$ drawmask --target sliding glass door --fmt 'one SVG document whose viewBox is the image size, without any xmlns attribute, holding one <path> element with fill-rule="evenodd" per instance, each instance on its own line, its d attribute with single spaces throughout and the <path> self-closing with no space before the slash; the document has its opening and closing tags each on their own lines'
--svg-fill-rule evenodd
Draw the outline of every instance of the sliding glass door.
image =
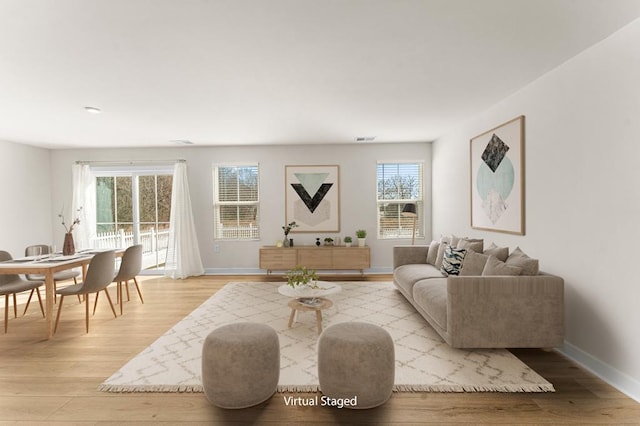
<svg viewBox="0 0 640 426">
<path fill-rule="evenodd" d="M 92 170 L 96 176 L 96 229 L 97 233 L 94 243 L 95 248 L 122 248 L 137 244 L 143 244 L 143 269 L 162 269 L 165 262 L 169 231 L 172 182 L 172 174 L 165 170 Z"/>
</svg>

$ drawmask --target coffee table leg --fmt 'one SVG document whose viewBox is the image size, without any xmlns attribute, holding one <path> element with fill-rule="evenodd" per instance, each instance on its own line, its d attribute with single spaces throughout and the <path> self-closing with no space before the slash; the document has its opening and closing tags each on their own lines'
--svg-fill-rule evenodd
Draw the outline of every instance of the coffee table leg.
<svg viewBox="0 0 640 426">
<path fill-rule="evenodd" d="M 320 309 L 317 309 L 316 312 L 316 318 L 317 322 L 318 334 L 321 334 L 322 332 L 322 314 Z"/>
<path fill-rule="evenodd" d="M 297 309 L 292 309 L 291 312 L 288 324 L 288 328 L 291 328 L 295 318 L 296 310 Z"/>
</svg>

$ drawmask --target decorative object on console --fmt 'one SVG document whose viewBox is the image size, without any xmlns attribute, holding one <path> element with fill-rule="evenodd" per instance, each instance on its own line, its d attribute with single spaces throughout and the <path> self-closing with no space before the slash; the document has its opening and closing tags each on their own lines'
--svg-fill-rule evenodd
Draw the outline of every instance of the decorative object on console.
<svg viewBox="0 0 640 426">
<path fill-rule="evenodd" d="M 524 116 L 520 116 L 497 127 L 472 138 L 470 142 L 471 208 L 471 228 L 521 235 L 525 235 L 524 172 Z"/>
<path fill-rule="evenodd" d="M 363 247 L 366 245 L 366 241 L 367 231 L 363 229 L 360 229 L 356 231 L 356 236 L 358 239 L 358 245 L 359 247 Z"/>
<path fill-rule="evenodd" d="M 350 247 L 352 244 L 352 237 L 350 236 L 346 236 L 344 239 L 345 245 L 346 247 Z"/>
<path fill-rule="evenodd" d="M 294 244 L 292 244 L 292 239 L 288 239 L 288 235 L 291 231 L 293 229 L 299 226 L 295 221 L 291 221 L 293 222 L 289 222 L 286 226 L 282 226 L 284 233 L 285 238 L 284 239 L 283 244 L 286 248 Z"/>
<path fill-rule="evenodd" d="M 327 246 L 332 246 L 334 245 L 334 241 L 333 238 L 329 237 L 325 237 L 327 238 L 324 238 L 324 245 Z"/>
<path fill-rule="evenodd" d="M 405 204 L 402 210 L 402 216 L 406 216 L 411 217 L 413 218 L 412 237 L 412 245 L 414 245 L 415 241 L 416 224 L 417 214 L 416 204 L 412 203 L 407 203 L 409 204 Z"/>
<path fill-rule="evenodd" d="M 339 165 L 319 165 L 317 166 L 285 166 L 285 215 L 287 220 L 293 220 L 300 226 L 296 232 L 340 232 L 339 203 Z"/>
</svg>

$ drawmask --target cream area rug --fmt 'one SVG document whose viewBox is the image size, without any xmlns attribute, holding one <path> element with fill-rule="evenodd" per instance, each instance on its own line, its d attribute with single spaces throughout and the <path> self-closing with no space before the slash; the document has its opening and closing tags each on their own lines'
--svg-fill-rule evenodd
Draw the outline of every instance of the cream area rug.
<svg viewBox="0 0 640 426">
<path fill-rule="evenodd" d="M 231 323 L 248 321 L 267 324 L 278 332 L 281 354 L 281 367 L 278 392 L 306 392 L 318 390 L 316 342 L 318 337 L 314 312 L 300 312 L 291 329 L 287 328 L 290 311 L 287 305 L 288 298 L 278 293 L 277 287 L 283 283 L 238 282 L 228 284 L 100 385 L 99 390 L 114 392 L 202 392 L 201 373 L 201 353 L 204 339 L 215 328 Z M 334 301 L 333 307 L 323 311 L 323 327 L 350 321 L 360 321 L 379 325 L 389 332 L 394 340 L 396 364 L 394 391 L 469 392 L 554 392 L 553 386 L 506 350 L 465 350 L 450 348 L 390 282 L 341 282 L 342 291 L 327 297 Z"/>
</svg>

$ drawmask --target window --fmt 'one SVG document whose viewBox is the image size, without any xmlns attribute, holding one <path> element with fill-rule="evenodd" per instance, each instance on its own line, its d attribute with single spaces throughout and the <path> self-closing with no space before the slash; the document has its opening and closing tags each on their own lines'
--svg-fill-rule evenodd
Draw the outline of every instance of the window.
<svg viewBox="0 0 640 426">
<path fill-rule="evenodd" d="M 377 163 L 377 193 L 378 215 L 378 237 L 382 239 L 403 238 L 412 238 L 414 218 L 401 215 L 404 204 L 415 203 L 417 212 L 416 225 L 416 237 L 424 237 L 423 214 L 423 163 Z"/>
<path fill-rule="evenodd" d="M 143 269 L 159 268 L 165 263 L 168 240 L 171 203 L 172 181 L 172 167 L 115 167 L 92 167 L 92 171 L 96 177 L 96 228 L 97 234 L 92 246 L 96 248 L 122 248 L 137 244 L 143 244 Z"/>
<path fill-rule="evenodd" d="M 214 166 L 214 238 L 232 240 L 252 240 L 259 239 L 258 217 L 259 211 L 258 171 L 258 165 L 243 165 L 239 166 Z"/>
</svg>

